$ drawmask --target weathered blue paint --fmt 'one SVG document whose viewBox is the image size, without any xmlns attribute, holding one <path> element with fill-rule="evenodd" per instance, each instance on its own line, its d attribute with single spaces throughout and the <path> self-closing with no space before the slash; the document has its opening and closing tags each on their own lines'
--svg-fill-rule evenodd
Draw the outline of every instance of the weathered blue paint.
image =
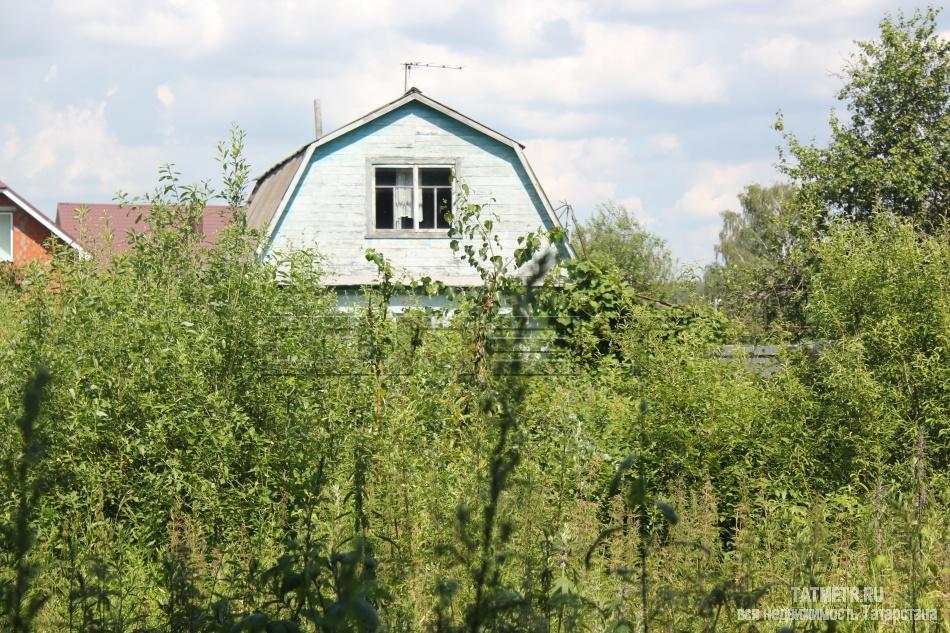
<svg viewBox="0 0 950 633">
<path fill-rule="evenodd" d="M 430 277 L 456 286 L 479 283 L 471 268 L 454 257 L 446 236 L 406 237 L 379 236 L 371 227 L 372 162 L 457 164 L 457 178 L 470 188 L 470 200 L 484 205 L 497 216 L 495 229 L 507 257 L 517 248 L 517 236 L 552 226 L 544 204 L 513 148 L 423 103 L 412 101 L 335 139 L 316 147 L 271 234 L 267 254 L 298 248 L 314 248 L 325 258 L 329 283 L 351 286 L 376 282 L 376 268 L 364 258 L 367 248 L 381 252 L 404 278 Z"/>
</svg>

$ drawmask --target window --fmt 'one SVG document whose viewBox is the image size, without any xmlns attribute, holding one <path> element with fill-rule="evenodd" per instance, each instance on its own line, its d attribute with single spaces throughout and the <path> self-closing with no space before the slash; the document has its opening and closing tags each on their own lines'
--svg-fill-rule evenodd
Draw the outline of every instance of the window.
<svg viewBox="0 0 950 633">
<path fill-rule="evenodd" d="M 451 170 L 447 168 L 419 168 L 420 187 L 422 200 L 422 214 L 419 228 L 426 229 L 447 229 L 451 227 L 445 215 L 451 212 L 452 208 Z"/>
<path fill-rule="evenodd" d="M 427 231 L 444 231 L 451 227 L 446 215 L 452 211 L 452 168 L 439 166 L 401 166 L 375 165 L 374 170 L 374 226 L 376 230 Z"/>
<path fill-rule="evenodd" d="M 0 211 L 0 261 L 13 261 L 13 214 L 10 212 L 4 212 Z"/>
<path fill-rule="evenodd" d="M 376 168 L 376 189 L 375 194 L 376 208 L 375 213 L 377 229 L 415 229 L 413 205 L 414 192 L 412 168 Z"/>
</svg>

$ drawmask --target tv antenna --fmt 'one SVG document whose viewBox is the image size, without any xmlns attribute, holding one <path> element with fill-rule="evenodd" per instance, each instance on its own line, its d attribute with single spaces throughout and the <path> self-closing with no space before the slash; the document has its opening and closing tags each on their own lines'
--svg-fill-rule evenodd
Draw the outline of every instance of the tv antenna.
<svg viewBox="0 0 950 633">
<path fill-rule="evenodd" d="M 431 64 L 419 62 L 405 62 L 401 64 L 404 68 L 404 92 L 408 91 L 409 80 L 412 68 L 423 68 L 442 69 L 461 70 L 463 66 L 455 66 Z"/>
</svg>

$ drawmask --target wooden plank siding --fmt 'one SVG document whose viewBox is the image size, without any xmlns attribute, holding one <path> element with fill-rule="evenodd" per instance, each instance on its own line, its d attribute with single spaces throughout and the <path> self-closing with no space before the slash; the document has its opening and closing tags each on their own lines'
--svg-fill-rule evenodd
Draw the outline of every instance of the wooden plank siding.
<svg viewBox="0 0 950 633">
<path fill-rule="evenodd" d="M 266 253 L 271 254 L 292 249 L 313 248 L 325 258 L 328 283 L 340 285 L 373 284 L 376 280 L 376 268 L 364 259 L 366 249 L 374 249 L 385 255 L 399 272 L 409 277 L 427 276 L 451 285 L 468 285 L 479 283 L 471 268 L 454 257 L 446 236 L 380 237 L 371 226 L 372 163 L 426 162 L 456 165 L 458 180 L 470 186 L 470 201 L 485 204 L 498 216 L 494 228 L 508 257 L 517 246 L 517 236 L 543 228 L 551 228 L 551 220 L 515 149 L 422 103 L 413 101 L 314 149 L 287 201 L 286 209 L 276 223 Z"/>
</svg>

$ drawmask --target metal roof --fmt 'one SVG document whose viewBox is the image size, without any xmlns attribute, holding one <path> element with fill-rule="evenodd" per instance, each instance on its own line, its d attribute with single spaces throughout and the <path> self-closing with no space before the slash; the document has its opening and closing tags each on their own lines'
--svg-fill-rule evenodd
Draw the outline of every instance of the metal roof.
<svg viewBox="0 0 950 633">
<path fill-rule="evenodd" d="M 57 206 L 57 223 L 61 228 L 90 249 L 106 247 L 107 243 L 115 255 L 129 250 L 130 244 L 128 237 L 130 230 L 144 231 L 147 226 L 139 220 L 151 212 L 151 205 L 133 205 L 125 206 L 117 204 L 61 202 Z M 210 245 L 216 242 L 220 233 L 230 220 L 230 207 L 226 205 L 206 205 L 200 228 L 205 237 L 203 245 Z"/>
</svg>

